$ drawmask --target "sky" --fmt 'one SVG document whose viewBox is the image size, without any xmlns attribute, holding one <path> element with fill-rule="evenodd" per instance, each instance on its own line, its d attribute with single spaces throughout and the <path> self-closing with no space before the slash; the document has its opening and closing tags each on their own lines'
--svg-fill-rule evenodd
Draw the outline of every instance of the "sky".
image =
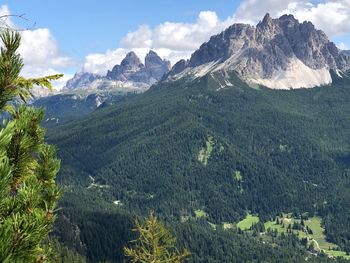
<svg viewBox="0 0 350 263">
<path fill-rule="evenodd" d="M 64 73 L 66 77 L 54 83 L 56 89 L 62 88 L 67 80 L 73 76 L 75 72 L 85 71 L 105 75 L 108 69 L 119 63 L 125 57 L 126 53 L 133 49 L 142 60 L 151 48 L 163 58 L 170 60 L 173 64 L 180 59 L 187 58 L 204 42 L 208 41 L 211 35 L 219 33 L 233 23 L 244 23 L 255 24 L 262 20 L 265 13 L 269 12 L 272 17 L 278 17 L 285 13 L 292 14 L 301 21 L 307 20 L 313 22 L 317 28 L 323 30 L 340 49 L 350 49 L 350 0 L 196 0 L 81 0 L 62 0 L 58 1 L 38 0 L 12 0 L 4 1 L 0 0 L 0 15 L 24 15 L 25 19 L 12 17 L 6 21 L 10 26 L 21 29 L 22 39 L 22 44 L 19 51 L 24 59 L 25 65 L 22 74 L 27 77 L 33 77 L 51 74 Z"/>
</svg>

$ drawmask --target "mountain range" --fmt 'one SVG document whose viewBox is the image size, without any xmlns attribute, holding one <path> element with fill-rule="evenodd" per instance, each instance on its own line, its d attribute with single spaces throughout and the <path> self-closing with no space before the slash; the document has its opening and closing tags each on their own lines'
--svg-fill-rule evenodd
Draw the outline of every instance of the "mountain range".
<svg viewBox="0 0 350 263">
<path fill-rule="evenodd" d="M 251 84 L 262 85 L 270 88 L 281 89 L 310 88 L 331 83 L 332 81 L 330 71 L 334 71 L 339 75 L 343 74 L 350 70 L 350 52 L 339 50 L 334 43 L 330 41 L 324 32 L 315 28 L 312 23 L 306 21 L 301 23 L 291 15 L 284 15 L 277 19 L 272 18 L 267 14 L 255 27 L 248 24 L 235 24 L 219 34 L 212 37 L 192 54 L 191 58 L 187 60 L 180 60 L 170 70 L 170 61 L 162 60 L 154 51 L 150 51 L 145 58 L 144 65 L 133 51 L 129 52 L 119 65 L 115 65 L 112 70 L 108 71 L 106 76 L 85 72 L 77 73 L 72 79 L 67 82 L 65 89 L 69 90 L 79 88 L 104 88 L 115 85 L 126 86 L 149 86 L 161 80 L 164 75 L 168 74 L 168 80 L 180 78 L 185 75 L 195 77 L 200 77 L 210 73 L 225 75 L 229 71 L 236 71 L 241 78 Z"/>
<path fill-rule="evenodd" d="M 132 232 L 128 230 L 135 215 L 144 216 L 151 210 L 174 229 L 180 244 L 189 248 L 191 252 L 190 262 L 345 262 L 350 249 L 350 139 L 350 85 L 348 52 L 339 50 L 322 31 L 318 30 L 309 22 L 300 23 L 292 15 L 284 15 L 275 20 L 267 14 L 257 26 L 234 24 L 199 47 L 188 60 L 181 60 L 162 76 L 169 64 L 151 52 L 144 66 L 134 53 L 129 53 L 120 65 L 115 66 L 103 80 L 150 84 L 159 80 L 143 93 L 125 97 L 113 105 L 98 107 L 77 119 L 48 128 L 48 140 L 57 146 L 62 165 L 58 179 L 64 193 L 58 218 L 55 233 L 64 244 L 75 249 L 91 262 L 107 261 L 124 262 L 122 247 L 135 238 Z M 238 227 L 242 221 L 253 217 L 258 218 L 244 230 Z M 311 231 L 306 231 L 302 224 L 310 224 Z M 89 101 L 97 102 L 93 95 Z"/>
<path fill-rule="evenodd" d="M 90 89 L 94 90 L 111 89 L 114 87 L 119 87 L 127 89 L 135 88 L 146 89 L 161 79 L 170 69 L 170 62 L 159 57 L 157 53 L 151 50 L 145 57 L 145 63 L 144 65 L 133 51 L 129 52 L 119 65 L 115 65 L 112 70 L 109 70 L 105 76 L 86 72 L 82 72 L 76 73 L 74 77 L 68 81 L 63 90 L 84 89 Z"/>
</svg>

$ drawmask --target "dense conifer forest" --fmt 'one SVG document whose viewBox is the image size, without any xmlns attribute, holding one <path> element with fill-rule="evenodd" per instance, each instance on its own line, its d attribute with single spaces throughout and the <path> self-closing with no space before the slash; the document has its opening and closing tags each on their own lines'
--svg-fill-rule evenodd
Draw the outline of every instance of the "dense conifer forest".
<svg viewBox="0 0 350 263">
<path fill-rule="evenodd" d="M 277 262 L 282 257 L 288 262 L 297 262 L 302 258 L 309 257 L 318 262 L 332 260 L 321 254 L 314 258 L 308 254 L 298 238 L 288 235 L 278 236 L 263 242 L 251 232 L 222 229 L 224 222 L 235 224 L 245 218 L 248 213 L 259 215 L 261 223 L 272 220 L 280 213 L 306 214 L 321 217 L 327 240 L 344 251 L 349 251 L 350 216 L 348 207 L 349 193 L 349 157 L 350 107 L 349 78 L 333 76 L 335 80 L 332 85 L 318 88 L 286 91 L 271 90 L 261 87 L 251 88 L 232 73 L 230 79 L 233 87 L 222 87 L 219 75 L 208 75 L 195 81 L 183 80 L 158 84 L 143 94 L 132 97 L 115 105 L 98 109 L 86 117 L 48 130 L 48 140 L 58 146 L 58 154 L 63 161 L 59 179 L 64 194 L 55 232 L 61 241 L 70 245 L 93 262 L 108 259 L 117 261 L 123 258 L 122 249 L 132 238 L 132 222 L 135 215 L 144 216 L 152 209 L 174 231 L 180 244 L 189 248 L 191 252 L 190 262 L 232 262 L 233 257 L 239 262 L 252 262 L 259 261 Z M 71 235 L 72 229 L 76 229 L 74 239 Z"/>
</svg>

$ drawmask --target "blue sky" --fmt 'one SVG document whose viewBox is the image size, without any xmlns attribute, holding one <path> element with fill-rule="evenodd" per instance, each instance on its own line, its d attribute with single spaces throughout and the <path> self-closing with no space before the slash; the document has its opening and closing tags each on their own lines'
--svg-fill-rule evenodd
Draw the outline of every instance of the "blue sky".
<svg viewBox="0 0 350 263">
<path fill-rule="evenodd" d="M 137 0 L 120 1 L 120 0 L 95 1 L 91 0 L 84 1 L 68 0 L 53 1 L 33 0 L 28 1 L 18 0 L 12 0 L 3 2 L 10 8 L 12 14 L 26 14 L 26 16 L 31 22 L 36 23 L 35 27 L 42 27 L 49 28 L 60 44 L 62 51 L 69 55 L 83 58 L 87 53 L 103 52 L 107 49 L 117 47 L 121 38 L 126 35 L 128 31 L 132 31 L 137 29 L 139 25 L 146 24 L 153 27 L 166 21 L 179 22 L 194 22 L 200 11 L 207 10 L 212 10 L 216 12 L 219 17 L 226 18 L 232 15 L 239 4 L 239 1 L 227 0 L 154 0 L 147 1 Z"/>
<path fill-rule="evenodd" d="M 65 81 L 77 71 L 85 71 L 103 74 L 120 61 L 128 51 L 133 50 L 142 58 L 152 48 L 162 57 L 168 59 L 173 63 L 182 58 L 186 58 L 213 34 L 217 34 L 233 23 L 240 22 L 255 24 L 268 12 L 275 18 L 285 13 L 291 13 L 299 20 L 309 20 L 315 24 L 317 28 L 324 30 L 329 37 L 342 49 L 350 49 L 350 2 L 346 0 L 197 0 L 102 0 L 98 1 L 88 0 L 64 0 L 56 1 L 32 0 L 28 1 L 20 0 L 0 1 L 0 14 L 26 14 L 27 22 L 12 18 L 11 24 L 24 27 L 29 26 L 29 30 L 23 32 L 22 39 L 21 53 L 26 64 L 23 73 L 29 76 L 62 72 L 67 75 L 61 82 L 57 83 L 57 87 L 64 85 Z"/>
</svg>

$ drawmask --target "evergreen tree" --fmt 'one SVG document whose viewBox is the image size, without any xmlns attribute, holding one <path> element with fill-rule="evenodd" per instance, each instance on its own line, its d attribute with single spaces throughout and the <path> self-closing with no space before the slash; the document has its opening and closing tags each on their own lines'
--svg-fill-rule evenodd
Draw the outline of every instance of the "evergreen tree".
<svg viewBox="0 0 350 263">
<path fill-rule="evenodd" d="M 27 79 L 19 76 L 23 65 L 23 61 L 17 52 L 21 39 L 19 33 L 7 30 L 0 32 L 0 37 L 2 42 L 0 54 L 0 112 L 3 121 L 0 130 L 0 262 L 45 262 L 47 258 L 43 244 L 43 240 L 47 237 L 55 218 L 54 214 L 59 196 L 59 191 L 55 184 L 55 178 L 61 163 L 56 159 L 55 148 L 44 141 L 45 130 L 39 126 L 45 114 L 43 110 L 30 107 L 25 105 L 26 99 L 32 95 L 31 90 L 36 85 L 51 88 L 50 80 L 58 79 L 62 75 L 56 75 L 34 79 Z M 21 100 L 24 105 L 19 105 Z"/>
<path fill-rule="evenodd" d="M 157 217 L 153 213 L 151 213 L 143 225 L 137 219 L 135 223 L 136 227 L 134 231 L 138 232 L 139 236 L 138 240 L 132 242 L 135 243 L 134 248 L 124 248 L 125 255 L 134 263 L 178 263 L 183 262 L 189 256 L 189 252 L 185 249 L 183 252 L 179 252 L 179 250 L 175 247 L 176 239 L 162 223 L 158 221 Z"/>
</svg>

